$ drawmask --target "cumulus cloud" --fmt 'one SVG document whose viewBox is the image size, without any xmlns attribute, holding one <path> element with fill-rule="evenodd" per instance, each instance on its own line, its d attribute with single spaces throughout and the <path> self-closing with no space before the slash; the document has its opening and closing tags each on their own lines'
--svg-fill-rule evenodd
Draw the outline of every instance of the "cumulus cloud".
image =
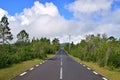
<svg viewBox="0 0 120 80">
<path fill-rule="evenodd" d="M 1 8 L 0 9 L 0 20 L 5 14 L 6 16 L 7 14 L 9 13 Z"/>
<path fill-rule="evenodd" d="M 120 31 L 120 16 L 118 16 L 120 13 L 120 9 L 118 8 L 117 10 L 113 11 L 111 11 L 111 7 L 113 7 L 112 5 L 114 1 L 115 0 L 75 0 L 74 2 L 69 4 L 68 6 L 67 4 L 67 9 L 70 11 L 72 11 L 75 18 L 79 19 L 82 24 L 84 24 L 84 28 L 83 26 L 81 31 L 84 33 L 88 34 L 92 33 L 94 34 L 101 33 L 101 34 L 105 33 L 109 35 L 113 35 L 117 37 L 119 37 L 118 33 L 119 34 L 120 34 L 119 29 Z"/>
<path fill-rule="evenodd" d="M 111 6 L 113 0 L 77 0 L 74 2 L 69 4 L 68 7 L 69 10 L 75 12 L 75 13 L 79 12 L 84 13 L 91 13 L 103 10 L 108 10 Z"/>
<path fill-rule="evenodd" d="M 58 10 L 56 6 L 52 3 L 41 4 L 41 3 L 37 1 L 35 2 L 34 3 L 33 7 L 29 8 L 25 8 L 23 12 L 19 13 L 18 13 L 14 16 L 9 16 L 11 29 L 12 29 L 12 33 L 15 34 L 16 34 L 23 29 L 25 29 L 30 35 L 31 40 L 34 37 L 40 38 L 41 37 L 47 37 L 52 39 L 56 37 L 60 38 L 61 43 L 62 42 L 66 42 L 68 40 L 66 39 L 65 38 L 65 37 L 69 35 L 70 34 L 74 34 L 78 35 L 78 34 L 81 29 L 82 28 L 78 26 L 82 25 L 80 23 L 73 20 L 67 20 L 62 16 L 60 15 Z M 63 38 L 64 36 L 64 39 Z"/>
<path fill-rule="evenodd" d="M 74 17 L 79 19 L 68 20 L 61 16 L 57 7 L 53 3 L 49 3 L 43 4 L 37 1 L 35 1 L 33 6 L 30 8 L 25 8 L 22 13 L 17 13 L 13 16 L 10 16 L 6 10 L 0 9 L 0 16 L 2 16 L 5 14 L 7 15 L 9 19 L 10 25 L 9 25 L 11 29 L 13 34 L 14 34 L 14 38 L 16 38 L 16 36 L 21 30 L 25 29 L 29 34 L 31 39 L 34 37 L 38 38 L 42 37 L 46 37 L 52 39 L 56 37 L 60 39 L 60 42 L 68 42 L 68 35 L 71 35 L 71 41 L 74 41 L 75 43 L 80 42 L 80 39 L 85 38 L 83 37 L 87 34 L 94 34 L 101 33 L 101 34 L 105 33 L 109 35 L 114 35 L 117 37 L 119 36 L 120 32 L 120 18 L 119 13 L 120 15 L 120 9 L 115 10 L 117 11 L 110 12 L 111 4 L 112 4 L 112 0 L 77 0 L 67 5 L 68 9 L 74 13 Z M 92 18 L 98 18 L 98 20 L 98 21 L 97 21 Z M 103 17 L 97 17 L 99 16 L 99 15 Z M 100 20 L 99 20 L 100 18 L 102 19 Z M 93 16 L 94 15 L 96 16 Z"/>
</svg>

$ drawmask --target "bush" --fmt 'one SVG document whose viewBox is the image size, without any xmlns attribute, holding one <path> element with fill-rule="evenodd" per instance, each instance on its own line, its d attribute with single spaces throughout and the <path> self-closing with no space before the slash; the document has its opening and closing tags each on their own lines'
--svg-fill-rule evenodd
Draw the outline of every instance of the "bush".
<svg viewBox="0 0 120 80">
<path fill-rule="evenodd" d="M 111 54 L 109 60 L 108 66 L 112 66 L 116 68 L 120 67 L 120 55 L 118 54 Z"/>
</svg>

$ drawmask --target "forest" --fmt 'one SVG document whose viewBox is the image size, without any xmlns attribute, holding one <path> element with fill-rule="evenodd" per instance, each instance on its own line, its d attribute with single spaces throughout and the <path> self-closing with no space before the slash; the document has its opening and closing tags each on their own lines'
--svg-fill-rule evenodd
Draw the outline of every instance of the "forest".
<svg viewBox="0 0 120 80">
<path fill-rule="evenodd" d="M 74 56 L 79 58 L 80 59 L 84 61 L 91 62 L 89 61 L 97 63 L 100 67 L 104 67 L 106 66 L 108 67 L 112 70 L 116 68 L 120 68 L 120 39 L 114 38 L 113 36 L 107 37 L 107 35 L 105 34 L 98 34 L 96 35 L 92 34 L 90 35 L 86 35 L 85 39 L 83 39 L 80 41 L 81 42 L 75 45 L 72 41 L 72 43 L 66 45 L 65 48 L 70 54 Z M 69 48 L 70 45 L 70 50 Z"/>
<path fill-rule="evenodd" d="M 11 43 L 9 42 L 13 40 L 13 36 L 10 30 L 9 25 L 8 18 L 5 16 L 3 16 L 0 22 L 0 68 L 3 68 L 11 66 L 12 64 L 16 64 L 24 61 L 33 59 L 37 58 L 41 59 L 45 59 L 47 58 L 47 54 L 55 54 L 56 52 L 59 48 L 59 40 L 56 38 L 51 41 L 49 40 L 51 39 L 43 38 L 39 38 L 41 39 L 34 38 L 31 40 L 29 39 L 29 35 L 25 30 L 21 30 L 17 35 L 16 38 L 17 36 L 17 41 L 13 43 Z"/>
</svg>

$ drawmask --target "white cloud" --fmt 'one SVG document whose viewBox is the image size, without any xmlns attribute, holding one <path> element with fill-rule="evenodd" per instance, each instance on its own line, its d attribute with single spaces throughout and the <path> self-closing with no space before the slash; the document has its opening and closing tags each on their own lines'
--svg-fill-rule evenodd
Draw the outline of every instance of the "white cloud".
<svg viewBox="0 0 120 80">
<path fill-rule="evenodd" d="M 30 38 L 36 37 L 40 38 L 41 37 L 45 37 L 52 38 L 57 37 L 61 38 L 61 43 L 62 41 L 63 36 L 66 36 L 70 34 L 76 34 L 80 32 L 78 31 L 82 28 L 77 26 L 82 25 L 77 22 L 73 20 L 67 20 L 62 16 L 60 15 L 58 10 L 56 6 L 52 3 L 47 3 L 44 5 L 40 3 L 37 1 L 35 2 L 33 7 L 24 9 L 24 11 L 18 14 L 18 12 L 15 16 L 11 16 L 9 17 L 10 21 L 11 24 L 10 24 L 12 31 L 12 33 L 16 35 L 17 33 L 23 29 L 24 29 L 30 34 Z M 67 41 L 66 39 L 65 42 Z"/>
<path fill-rule="evenodd" d="M 100 34 L 106 33 L 109 35 L 114 35 L 118 37 L 120 33 L 120 18 L 119 13 L 120 15 L 120 9 L 117 10 L 113 12 L 108 11 L 110 10 L 112 0 L 87 0 L 84 2 L 85 0 L 76 0 L 76 1 L 68 5 L 69 6 L 69 10 L 73 11 L 76 15 L 74 16 L 80 19 L 74 20 L 68 20 L 66 19 L 62 16 L 60 14 L 57 7 L 52 3 L 49 3 L 43 4 L 37 1 L 33 3 L 35 4 L 30 8 L 26 8 L 20 13 L 16 13 L 16 15 L 14 16 L 10 16 L 6 10 L 0 9 L 0 16 L 4 15 L 4 14 L 8 15 L 9 20 L 10 24 L 10 27 L 15 38 L 20 31 L 24 29 L 30 34 L 30 38 L 36 37 L 38 38 L 42 37 L 46 37 L 52 39 L 56 37 L 60 39 L 60 42 L 68 42 L 68 35 L 71 35 L 71 41 L 74 41 L 75 43 L 80 42 L 80 39 L 85 38 L 83 37 L 87 34 L 93 34 L 102 33 Z M 102 15 L 102 20 L 97 22 L 93 21 L 93 19 L 92 18 L 95 13 L 93 12 L 97 12 L 96 17 L 98 13 L 99 14 Z M 104 12 L 100 11 L 103 10 L 104 10 Z M 85 13 L 86 14 L 81 14 L 81 13 Z"/>
<path fill-rule="evenodd" d="M 0 9 L 0 20 L 5 14 L 6 16 L 7 14 L 9 13 L 1 8 Z"/>
<path fill-rule="evenodd" d="M 83 13 L 91 13 L 103 10 L 108 10 L 111 6 L 113 0 L 77 0 L 74 2 L 69 4 L 68 7 L 69 10 L 75 12 L 76 13 L 80 13 L 78 12 Z"/>
<path fill-rule="evenodd" d="M 71 3 L 67 6 L 68 10 L 73 12 L 74 17 L 80 20 L 80 22 L 84 25 L 81 30 L 84 35 L 85 33 L 88 34 L 92 33 L 94 34 L 101 33 L 101 34 L 105 33 L 109 35 L 113 35 L 117 37 L 119 37 L 120 31 L 119 32 L 120 28 L 120 18 L 119 13 L 120 15 L 120 9 L 114 10 L 116 11 L 111 11 L 111 7 L 113 7 L 112 5 L 114 0 L 76 0 L 72 3 Z M 98 18 L 98 21 L 92 19 L 95 17 Z M 100 17 L 97 16 L 102 16 Z"/>
</svg>

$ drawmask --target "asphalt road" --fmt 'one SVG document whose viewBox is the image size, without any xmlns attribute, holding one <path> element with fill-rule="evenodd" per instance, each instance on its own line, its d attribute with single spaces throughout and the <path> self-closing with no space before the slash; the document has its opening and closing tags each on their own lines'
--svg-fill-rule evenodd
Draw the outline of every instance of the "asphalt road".
<svg viewBox="0 0 120 80">
<path fill-rule="evenodd" d="M 79 63 L 74 60 L 69 56 L 68 57 L 67 53 L 63 50 L 62 49 L 57 52 L 57 53 L 54 57 L 42 62 L 42 63 L 39 64 L 34 66 L 26 71 L 22 73 L 11 80 L 109 80 L 98 73 L 94 71 L 85 65 L 81 63 Z"/>
</svg>

